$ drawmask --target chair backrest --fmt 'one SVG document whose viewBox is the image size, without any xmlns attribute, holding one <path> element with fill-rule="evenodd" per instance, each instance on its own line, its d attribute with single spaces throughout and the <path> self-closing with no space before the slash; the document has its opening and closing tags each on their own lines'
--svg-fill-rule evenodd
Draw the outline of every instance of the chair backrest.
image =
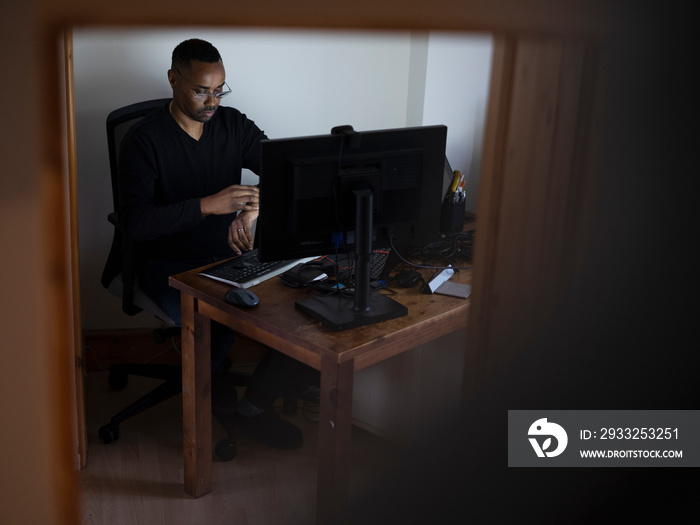
<svg viewBox="0 0 700 525">
<path fill-rule="evenodd" d="M 113 212 L 109 214 L 108 218 L 115 227 L 112 244 L 102 276 L 101 284 L 112 292 L 115 288 L 113 281 L 120 276 L 121 286 L 117 286 L 122 298 L 122 310 L 129 315 L 134 315 L 143 309 L 133 304 L 134 288 L 136 284 L 134 264 L 136 255 L 134 243 L 125 239 L 119 226 L 118 212 L 119 206 L 119 169 L 118 162 L 121 143 L 128 130 L 138 121 L 153 110 L 163 106 L 169 102 L 170 98 L 161 98 L 137 103 L 117 109 L 109 114 L 106 121 L 107 135 L 113 202 Z"/>
<path fill-rule="evenodd" d="M 112 211 L 117 211 L 119 207 L 118 200 L 118 167 L 119 151 L 123 138 L 131 127 L 133 125 L 146 115 L 155 109 L 162 107 L 172 99 L 166 98 L 161 98 L 132 104 L 112 111 L 107 117 L 106 123 L 107 135 L 113 202 L 114 207 Z"/>
</svg>

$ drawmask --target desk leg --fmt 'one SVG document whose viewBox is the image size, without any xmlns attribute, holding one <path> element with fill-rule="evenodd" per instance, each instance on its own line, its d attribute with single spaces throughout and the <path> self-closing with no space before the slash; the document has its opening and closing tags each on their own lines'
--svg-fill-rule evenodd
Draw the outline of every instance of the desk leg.
<svg viewBox="0 0 700 525">
<path fill-rule="evenodd" d="M 353 388 L 354 360 L 339 364 L 331 358 L 323 358 L 321 372 L 321 387 L 318 454 L 317 524 L 328 524 L 338 513 L 347 500 L 351 437 L 351 424 Z"/>
<path fill-rule="evenodd" d="M 210 320 L 196 312 L 195 300 L 192 296 L 182 293 L 182 363 L 183 385 L 183 426 L 184 482 L 186 492 L 195 497 L 199 497 L 212 491 L 212 425 L 211 402 L 211 362 L 209 354 L 210 344 Z"/>
</svg>

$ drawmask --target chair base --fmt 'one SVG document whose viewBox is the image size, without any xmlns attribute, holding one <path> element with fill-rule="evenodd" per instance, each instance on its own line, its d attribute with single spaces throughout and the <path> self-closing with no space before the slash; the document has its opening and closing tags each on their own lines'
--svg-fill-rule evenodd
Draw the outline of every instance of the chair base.
<svg viewBox="0 0 700 525">
<path fill-rule="evenodd" d="M 164 364 L 112 364 L 108 380 L 111 387 L 118 391 L 127 387 L 129 374 L 164 380 L 164 382 L 113 416 L 109 423 L 99 428 L 98 434 L 103 443 L 109 444 L 119 440 L 121 433 L 120 427 L 121 423 L 162 402 L 182 392 L 182 372 L 179 366 Z M 236 433 L 234 419 L 237 403 L 237 396 L 235 387 L 247 385 L 250 376 L 243 374 L 235 374 L 224 372 L 213 377 L 213 405 L 212 413 L 229 437 L 221 440 L 215 446 L 216 455 L 223 461 L 230 461 L 237 456 Z"/>
<path fill-rule="evenodd" d="M 127 387 L 129 374 L 158 379 L 164 379 L 163 383 L 140 398 L 113 416 L 108 424 L 103 426 L 99 430 L 99 436 L 105 444 L 118 440 L 121 434 L 119 427 L 121 423 L 162 402 L 182 392 L 182 377 L 181 368 L 175 365 L 157 364 L 115 364 L 110 366 L 110 372 L 108 380 L 111 387 L 117 390 L 121 390 Z"/>
</svg>

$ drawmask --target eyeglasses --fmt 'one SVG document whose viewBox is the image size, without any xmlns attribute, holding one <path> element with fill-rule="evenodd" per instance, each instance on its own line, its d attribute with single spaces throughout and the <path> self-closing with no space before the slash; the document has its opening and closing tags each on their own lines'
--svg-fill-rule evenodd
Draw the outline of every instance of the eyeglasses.
<svg viewBox="0 0 700 525">
<path fill-rule="evenodd" d="M 220 88 L 211 93 L 210 92 L 192 89 L 193 95 L 196 100 L 202 101 L 206 101 L 209 97 L 213 97 L 220 100 L 232 92 L 231 88 L 224 81 L 225 91 Z M 173 68 L 183 79 L 186 78 L 182 74 L 177 68 Z"/>
</svg>

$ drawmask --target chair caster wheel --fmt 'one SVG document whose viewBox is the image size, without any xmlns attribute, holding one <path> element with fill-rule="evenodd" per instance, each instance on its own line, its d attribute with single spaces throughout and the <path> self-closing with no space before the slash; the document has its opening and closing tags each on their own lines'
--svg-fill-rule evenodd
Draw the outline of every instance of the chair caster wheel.
<svg viewBox="0 0 700 525">
<path fill-rule="evenodd" d="M 228 439 L 222 439 L 216 444 L 215 448 L 215 452 L 218 457 L 223 461 L 231 461 L 236 457 L 237 453 L 237 447 L 235 441 Z"/>
<path fill-rule="evenodd" d="M 120 431 L 119 427 L 111 423 L 100 427 L 98 434 L 103 443 L 108 444 L 119 439 L 120 435 Z"/>
</svg>

